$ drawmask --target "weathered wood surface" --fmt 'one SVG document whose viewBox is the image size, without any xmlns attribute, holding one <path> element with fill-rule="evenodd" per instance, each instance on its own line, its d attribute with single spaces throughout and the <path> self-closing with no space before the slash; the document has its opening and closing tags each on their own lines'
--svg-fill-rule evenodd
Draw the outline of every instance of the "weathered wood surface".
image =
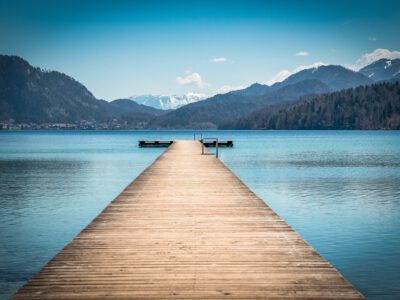
<svg viewBox="0 0 400 300">
<path fill-rule="evenodd" d="M 215 157 L 209 155 L 201 156 L 201 144 L 196 141 L 177 141 L 133 182 L 86 228 L 35 276 L 14 295 L 14 299 L 158 299 L 162 298 L 205 299 L 231 298 L 246 299 L 362 299 L 362 297 L 341 275 Z"/>
</svg>

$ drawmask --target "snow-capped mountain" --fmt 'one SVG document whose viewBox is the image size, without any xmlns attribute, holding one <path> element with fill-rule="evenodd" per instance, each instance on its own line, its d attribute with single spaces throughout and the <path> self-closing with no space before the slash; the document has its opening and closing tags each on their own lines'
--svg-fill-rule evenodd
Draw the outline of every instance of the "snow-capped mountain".
<svg viewBox="0 0 400 300">
<path fill-rule="evenodd" d="M 193 103 L 207 98 L 207 95 L 204 94 L 188 93 L 184 95 L 145 95 L 133 96 L 128 98 L 138 103 L 160 109 L 166 110 L 171 109 L 176 109 L 187 104 Z"/>
<path fill-rule="evenodd" d="M 334 91 L 373 83 L 374 81 L 368 78 L 364 75 L 339 65 L 319 65 L 304 69 L 291 75 L 282 81 L 269 85 L 265 85 L 256 83 L 242 90 L 233 91 L 232 93 L 244 96 L 260 96 L 276 92 L 284 87 L 290 86 L 307 80 L 308 84 L 304 86 L 304 92 L 309 90 L 311 81 L 318 82 L 324 84 L 329 91 Z M 322 88 L 321 92 L 326 91 Z"/>
<path fill-rule="evenodd" d="M 400 59 L 388 59 L 384 58 L 377 61 L 361 69 L 359 72 L 372 80 L 376 82 L 386 80 L 390 81 L 395 78 L 400 78 Z"/>
</svg>

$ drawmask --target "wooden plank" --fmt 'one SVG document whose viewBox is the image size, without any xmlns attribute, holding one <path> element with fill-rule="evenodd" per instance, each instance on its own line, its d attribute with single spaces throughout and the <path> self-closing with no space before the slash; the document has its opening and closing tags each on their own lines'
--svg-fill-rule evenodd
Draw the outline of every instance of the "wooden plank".
<svg viewBox="0 0 400 300">
<path fill-rule="evenodd" d="M 135 180 L 89 225 L 36 275 L 14 295 L 12 299 L 158 299 L 163 298 L 190 299 L 363 299 L 362 295 L 351 286 L 340 274 L 214 156 L 201 155 L 201 144 L 197 141 L 176 141 L 148 168 Z"/>
</svg>

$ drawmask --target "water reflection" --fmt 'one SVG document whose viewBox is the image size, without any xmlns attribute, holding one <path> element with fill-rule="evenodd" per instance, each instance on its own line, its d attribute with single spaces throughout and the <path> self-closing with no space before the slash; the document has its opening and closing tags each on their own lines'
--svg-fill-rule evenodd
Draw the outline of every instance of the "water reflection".
<svg viewBox="0 0 400 300">
<path fill-rule="evenodd" d="M 203 132 L 203 136 L 216 136 L 235 140 L 234 149 L 221 149 L 220 158 L 252 189 L 355 285 L 360 290 L 370 299 L 400 299 L 400 241 L 398 234 L 400 227 L 400 132 L 314 131 L 232 131 L 214 132 Z M 193 139 L 193 131 L 147 131 L 141 132 L 44 132 L 0 133 L 0 299 L 6 299 L 21 285 L 36 272 L 104 208 L 123 188 L 161 153 L 163 149 L 139 149 L 136 145 L 138 139 Z"/>
<path fill-rule="evenodd" d="M 0 136 L 0 289 L 0 299 L 7 299 L 12 293 L 35 273 L 81 230 L 136 176 L 157 157 L 162 150 L 153 148 L 141 153 L 137 148 L 133 137 L 127 133 L 120 135 L 75 133 L 67 134 L 27 133 L 2 134 Z"/>
<path fill-rule="evenodd" d="M 233 153 L 226 152 L 224 162 L 295 229 L 315 248 L 352 282 L 368 299 L 400 299 L 400 277 L 397 272 L 400 267 L 400 241 L 398 234 L 400 227 L 400 134 L 390 134 L 374 132 L 356 134 L 346 132 L 341 136 L 335 133 L 328 133 L 322 138 L 323 133 L 309 134 L 297 139 L 296 134 L 281 133 L 238 146 Z"/>
</svg>

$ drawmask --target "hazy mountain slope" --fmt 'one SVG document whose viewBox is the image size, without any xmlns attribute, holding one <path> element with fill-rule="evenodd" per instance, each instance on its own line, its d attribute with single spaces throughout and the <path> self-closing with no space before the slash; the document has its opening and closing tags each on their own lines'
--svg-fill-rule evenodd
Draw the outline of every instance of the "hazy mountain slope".
<svg viewBox="0 0 400 300">
<path fill-rule="evenodd" d="M 362 85 L 371 84 L 373 81 L 369 79 L 363 74 L 355 72 L 341 66 L 333 65 L 328 65 L 326 66 L 320 66 L 303 70 L 296 73 L 290 76 L 281 82 L 278 82 L 270 86 L 256 83 L 244 89 L 231 92 L 231 93 L 249 97 L 252 96 L 260 96 L 277 91 L 285 86 L 291 85 L 306 80 L 319 80 L 329 87 L 333 91 Z"/>
<path fill-rule="evenodd" d="M 24 60 L 15 56 L 8 56 L 0 55 L 0 120 L 12 118 L 19 122 L 42 122 L 46 121 L 53 122 L 63 122 L 83 119 L 87 120 L 106 119 L 108 115 L 105 109 L 106 102 L 97 100 L 83 85 L 66 75 L 55 71 L 49 72 L 31 66 Z"/>
<path fill-rule="evenodd" d="M 128 99 L 118 99 L 110 102 L 107 108 L 109 112 L 114 116 L 112 117 L 118 117 L 131 113 L 144 113 L 149 115 L 156 116 L 166 113 L 167 111 L 159 109 L 154 108 L 149 106 L 139 104 L 132 100 Z"/>
<path fill-rule="evenodd" d="M 208 127 L 215 128 L 222 124 L 244 116 L 255 110 L 260 109 L 266 106 L 296 100 L 303 95 L 324 93 L 328 92 L 361 85 L 371 84 L 372 80 L 368 79 L 362 74 L 350 70 L 340 66 L 321 66 L 319 67 L 303 70 L 289 77 L 283 81 L 270 86 L 258 84 L 254 84 L 245 89 L 215 96 L 203 101 L 200 103 L 190 104 L 150 122 L 151 128 L 189 128 Z"/>
<path fill-rule="evenodd" d="M 256 99 L 251 99 L 239 95 L 227 94 L 222 95 L 217 95 L 206 100 L 184 106 L 176 110 L 172 111 L 153 120 L 149 124 L 150 128 L 216 128 L 218 123 L 225 120 L 245 115 L 262 106 L 258 103 Z"/>
<path fill-rule="evenodd" d="M 391 81 L 396 78 L 399 78 L 400 72 L 400 59 L 381 59 L 361 69 L 359 72 L 372 80 L 376 82 L 383 81 Z"/>
<path fill-rule="evenodd" d="M 244 89 L 232 91 L 230 93 L 239 95 L 244 96 L 250 97 L 255 96 L 261 96 L 271 91 L 271 87 L 270 86 L 257 83 L 255 83 Z"/>
<path fill-rule="evenodd" d="M 132 122 L 136 119 L 144 120 L 149 120 L 155 116 L 163 113 L 163 111 L 141 105 L 129 100 L 119 100 L 109 103 L 103 100 L 98 100 L 81 84 L 72 78 L 64 74 L 54 71 L 45 71 L 32 66 L 20 57 L 12 56 L 0 55 L 0 121 L 8 121 L 12 118 L 17 123 L 31 122 L 34 123 L 68 123 L 84 121 L 101 122 L 120 117 L 130 114 L 132 116 L 130 120 Z M 138 116 L 143 113 L 143 118 Z"/>
<path fill-rule="evenodd" d="M 329 91 L 329 87 L 317 80 L 307 80 L 291 85 L 282 87 L 281 89 L 269 94 L 259 97 L 247 97 L 231 93 L 221 95 L 217 95 L 211 98 L 196 103 L 190 104 L 162 116 L 150 122 L 149 126 L 152 128 L 216 128 L 221 124 L 244 116 L 258 109 L 281 102 L 292 101 L 303 95 L 308 94 L 320 93 Z"/>
<path fill-rule="evenodd" d="M 277 90 L 266 94 L 260 97 L 258 97 L 259 101 L 264 102 L 265 106 L 274 105 L 274 104 L 290 102 L 296 100 L 302 96 L 310 94 L 317 94 L 326 93 L 331 91 L 330 87 L 325 84 L 319 80 L 315 79 L 307 79 L 302 81 L 294 83 L 295 84 L 286 85 Z"/>
<path fill-rule="evenodd" d="M 315 96 L 306 96 L 297 102 L 288 104 L 265 108 L 235 122 L 223 124 L 220 128 L 227 129 L 231 128 L 240 129 L 400 129 L 400 83 L 381 83 L 372 85 L 359 87 Z"/>
<path fill-rule="evenodd" d="M 400 73 L 398 74 L 397 74 L 394 76 L 389 80 L 387 80 L 387 81 L 395 83 L 393 82 L 400 82 Z"/>
<path fill-rule="evenodd" d="M 328 65 L 326 66 L 321 66 L 309 69 L 306 69 L 292 75 L 283 81 L 284 82 L 277 83 L 270 88 L 274 89 L 281 88 L 281 87 L 299 82 L 304 80 L 311 79 L 315 79 L 319 80 L 325 84 L 333 91 L 374 83 L 369 79 L 362 74 L 353 71 L 348 69 L 341 66 L 333 65 Z"/>
</svg>

